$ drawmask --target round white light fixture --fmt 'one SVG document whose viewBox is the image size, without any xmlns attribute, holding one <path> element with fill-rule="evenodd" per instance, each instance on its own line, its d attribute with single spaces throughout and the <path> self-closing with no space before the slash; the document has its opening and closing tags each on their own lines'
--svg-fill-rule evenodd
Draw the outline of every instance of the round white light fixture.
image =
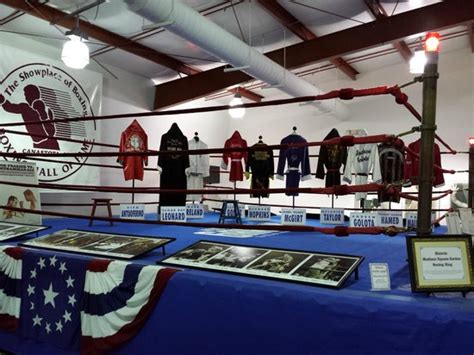
<svg viewBox="0 0 474 355">
<path fill-rule="evenodd" d="M 241 107 L 243 108 L 229 108 L 228 112 L 231 117 L 235 119 L 242 119 L 245 114 L 245 108 Z M 232 99 L 229 104 L 231 106 L 242 105 L 243 103 L 240 93 L 236 93 L 234 97 Z"/>
<path fill-rule="evenodd" d="M 63 47 L 61 58 L 65 65 L 71 68 L 78 69 L 83 69 L 89 62 L 89 49 L 85 43 L 83 42 L 81 36 L 73 35 L 67 36 L 71 39 L 65 43 Z"/>
<path fill-rule="evenodd" d="M 409 66 L 410 64 L 410 73 L 415 74 L 420 74 L 424 73 L 424 68 L 427 61 L 427 59 L 425 53 L 423 49 L 416 49 L 414 54 L 410 61 Z"/>
</svg>

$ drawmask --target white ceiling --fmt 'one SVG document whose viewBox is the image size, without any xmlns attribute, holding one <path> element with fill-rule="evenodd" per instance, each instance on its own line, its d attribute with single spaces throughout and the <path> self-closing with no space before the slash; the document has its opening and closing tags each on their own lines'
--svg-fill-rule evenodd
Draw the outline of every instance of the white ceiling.
<svg viewBox="0 0 474 355">
<path fill-rule="evenodd" d="M 255 1 L 231 0 L 181 0 L 186 4 L 199 11 L 209 19 L 231 33 L 249 43 L 260 51 L 265 52 L 300 42 L 301 40 L 285 28 Z M 280 0 L 279 3 L 296 18 L 319 36 L 373 21 L 363 0 Z M 218 59 L 192 44 L 163 29 L 155 29 L 150 36 L 136 41 L 146 46 L 171 56 L 200 70 L 207 70 L 224 64 Z M 152 25 L 139 16 L 129 11 L 122 0 L 109 0 L 102 4 L 81 14 L 82 19 L 127 38 L 136 36 L 143 32 L 143 26 Z M 108 46 L 90 37 L 89 47 L 95 59 L 105 66 L 115 66 L 136 74 L 152 79 L 157 83 L 167 81 L 178 77 L 176 72 L 148 60 L 118 49 L 113 49 L 101 54 L 93 53 Z M 13 9 L 0 4 L 0 31 L 12 31 L 36 36 L 37 40 L 58 46 L 62 46 L 66 29 L 50 25 L 49 22 L 26 14 L 4 24 L 2 20 L 14 13 Z M 344 57 L 361 73 L 404 61 L 391 45 L 384 45 L 354 54 Z M 396 14 L 418 7 L 430 5 L 441 0 L 426 0 L 408 1 L 382 0 L 382 4 L 389 15 Z M 67 13 L 97 1 L 94 0 L 52 0 L 47 3 Z M 466 34 L 443 42 L 443 50 L 450 50 L 470 45 Z M 329 62 L 323 62 L 297 69 L 297 73 L 326 70 L 330 67 Z M 415 45 L 418 34 L 407 39 L 408 45 Z M 446 30 L 444 34 L 463 31 L 463 27 Z"/>
</svg>

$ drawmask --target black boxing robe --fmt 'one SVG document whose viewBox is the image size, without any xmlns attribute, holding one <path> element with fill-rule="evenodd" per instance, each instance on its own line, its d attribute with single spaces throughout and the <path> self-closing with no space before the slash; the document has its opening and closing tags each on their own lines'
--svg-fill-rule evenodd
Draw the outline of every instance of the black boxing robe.
<svg viewBox="0 0 474 355">
<path fill-rule="evenodd" d="M 269 189 L 269 181 L 270 177 L 273 177 L 274 171 L 274 158 L 272 150 L 261 150 L 255 148 L 264 147 L 268 146 L 264 143 L 258 142 L 250 148 L 257 150 L 251 150 L 248 155 L 248 158 L 246 166 L 246 172 L 252 172 L 251 181 L 251 189 Z M 267 193 L 257 192 L 252 192 L 251 197 L 267 197 L 270 195 Z"/>
<path fill-rule="evenodd" d="M 175 155 L 160 155 L 158 159 L 158 167 L 161 171 L 160 180 L 160 189 L 179 189 L 184 191 L 181 193 L 160 193 L 160 197 L 159 206 L 184 206 L 186 202 L 186 197 L 187 179 L 185 171 L 190 167 L 189 155 L 185 154 L 177 154 Z M 173 123 L 169 131 L 161 136 L 160 151 L 177 151 L 188 150 L 188 139 L 181 131 L 176 123 Z"/>
<path fill-rule="evenodd" d="M 323 145 L 320 149 L 316 174 L 316 178 L 325 179 L 325 186 L 328 187 L 336 186 L 341 184 L 341 167 L 346 164 L 347 154 L 347 149 L 345 146 L 337 145 Z M 336 129 L 332 129 L 325 138 L 324 140 L 341 137 Z"/>
</svg>

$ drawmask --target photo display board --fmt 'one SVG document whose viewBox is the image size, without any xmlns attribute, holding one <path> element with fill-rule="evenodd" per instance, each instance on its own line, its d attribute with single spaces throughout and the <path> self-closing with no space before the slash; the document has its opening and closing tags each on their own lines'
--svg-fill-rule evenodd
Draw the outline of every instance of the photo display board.
<svg viewBox="0 0 474 355">
<path fill-rule="evenodd" d="M 31 225 L 5 222 L 0 222 L 0 242 L 33 233 L 41 231 L 50 228 L 46 226 Z"/>
<path fill-rule="evenodd" d="M 157 248 L 162 247 L 168 243 L 175 240 L 174 238 L 153 237 L 144 237 L 140 236 L 87 231 L 66 229 L 58 231 L 54 233 L 30 240 L 21 244 L 23 246 L 40 248 L 95 255 L 100 255 L 112 258 L 116 258 L 131 259 Z"/>
<path fill-rule="evenodd" d="M 472 259 L 472 241 L 470 235 L 437 235 L 434 237 L 428 237 L 406 236 L 407 246 L 412 292 L 452 292 L 457 291 L 466 292 L 474 290 L 474 277 Z"/>
<path fill-rule="evenodd" d="M 301 251 L 220 243 L 202 240 L 190 246 L 185 249 L 166 258 L 160 262 L 166 264 L 224 272 L 296 282 L 306 283 L 318 286 L 340 288 L 351 274 L 359 265 L 365 257 L 358 256 Z"/>
</svg>

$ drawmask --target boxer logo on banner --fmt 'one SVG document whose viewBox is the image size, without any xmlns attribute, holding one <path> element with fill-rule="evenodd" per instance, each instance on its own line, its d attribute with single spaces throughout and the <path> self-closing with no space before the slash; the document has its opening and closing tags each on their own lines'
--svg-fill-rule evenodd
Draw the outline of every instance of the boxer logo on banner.
<svg viewBox="0 0 474 355">
<path fill-rule="evenodd" d="M 49 154 L 48 159 L 54 159 L 54 155 L 58 153 L 90 153 L 95 149 L 94 143 L 99 135 L 95 121 L 69 121 L 69 119 L 85 116 L 92 116 L 100 109 L 100 94 L 101 80 L 91 80 L 88 84 L 89 94 L 79 82 L 65 71 L 52 65 L 39 63 L 33 63 L 14 68 L 2 68 L 7 74 L 1 83 L 0 90 L 0 123 L 35 123 L 28 125 L 11 127 L 11 130 L 27 133 L 27 135 L 20 135 L 7 132 L 0 134 L 0 152 L 5 153 L 40 153 Z M 42 182 L 48 182 L 61 181 L 71 177 L 67 182 L 80 182 L 84 184 L 95 184 L 98 180 L 98 172 L 84 166 L 89 157 L 77 156 L 73 158 L 60 158 L 58 163 L 38 161 L 37 166 L 38 179 Z M 95 104 L 91 104 L 90 95 L 95 99 Z M 65 141 L 60 139 L 71 139 L 78 142 Z M 9 65 L 2 60 L 2 66 Z M 14 159 L 6 157 L 10 162 Z"/>
</svg>

